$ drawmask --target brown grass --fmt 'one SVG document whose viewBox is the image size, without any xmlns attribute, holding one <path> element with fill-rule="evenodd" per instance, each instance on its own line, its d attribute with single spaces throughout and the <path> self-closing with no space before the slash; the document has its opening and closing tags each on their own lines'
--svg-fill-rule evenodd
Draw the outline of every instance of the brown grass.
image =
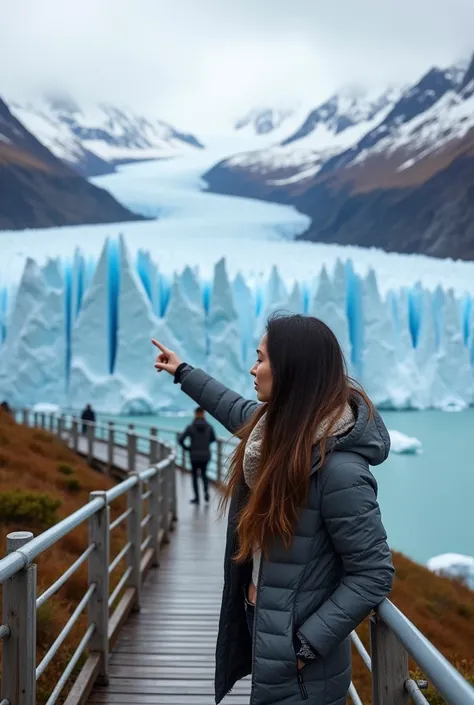
<svg viewBox="0 0 474 705">
<path fill-rule="evenodd" d="M 44 498 L 57 501 L 56 522 L 88 503 L 90 490 L 107 490 L 113 486 L 113 480 L 93 470 L 83 461 L 46 431 L 30 429 L 14 423 L 8 415 L 0 412 L 0 497 L 6 507 L 19 490 L 26 499 L 20 511 L 29 513 L 29 501 L 42 502 Z M 51 645 L 84 595 L 87 588 L 87 561 L 66 583 L 59 592 L 37 611 L 37 664 Z M 88 527 L 86 522 L 37 558 L 38 574 L 38 595 L 51 585 L 83 552 L 88 544 Z M 87 609 L 37 684 L 37 705 L 45 702 L 70 659 L 87 627 Z M 7 533 L 16 530 L 31 530 L 36 536 L 56 521 L 23 519 L 5 521 L 3 513 L 0 517 L 0 556 L 4 556 Z M 124 529 L 121 525 L 112 534 L 111 559 L 117 554 L 124 544 Z M 112 507 L 113 519 L 125 509 L 124 498 L 120 498 Z M 125 568 L 121 564 L 112 575 L 111 588 L 117 583 Z M 17 503 L 11 502 L 13 512 Z M 71 490 L 71 480 L 75 481 Z"/>
</svg>

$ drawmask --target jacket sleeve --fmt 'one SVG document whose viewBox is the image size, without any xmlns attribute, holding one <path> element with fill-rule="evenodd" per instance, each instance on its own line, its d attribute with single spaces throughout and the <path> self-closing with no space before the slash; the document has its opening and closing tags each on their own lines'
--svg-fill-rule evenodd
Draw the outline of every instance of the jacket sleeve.
<svg viewBox="0 0 474 705">
<path fill-rule="evenodd" d="M 191 436 L 190 432 L 190 428 L 189 425 L 179 437 L 179 444 L 184 448 L 186 448 L 185 444 L 185 440 Z"/>
<path fill-rule="evenodd" d="M 245 424 L 255 412 L 259 406 L 258 402 L 245 399 L 198 368 L 188 366 L 180 371 L 181 387 L 183 391 L 225 427 L 232 434 Z"/>
<path fill-rule="evenodd" d="M 336 645 L 345 639 L 391 591 L 394 571 L 391 555 L 377 500 L 377 483 L 371 472 L 363 463 L 346 461 L 328 469 L 322 492 L 322 516 L 335 550 L 342 560 L 343 574 L 341 582 L 332 595 L 298 629 L 317 654 L 324 657 Z"/>
</svg>

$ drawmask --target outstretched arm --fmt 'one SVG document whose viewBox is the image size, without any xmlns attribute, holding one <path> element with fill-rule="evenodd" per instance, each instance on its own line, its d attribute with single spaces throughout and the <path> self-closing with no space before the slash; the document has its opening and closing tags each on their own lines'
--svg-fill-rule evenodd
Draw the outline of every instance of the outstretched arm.
<svg viewBox="0 0 474 705">
<path fill-rule="evenodd" d="M 202 370 L 183 363 L 176 354 L 154 339 L 152 342 L 160 351 L 155 363 L 155 367 L 159 372 L 165 371 L 175 377 L 175 382 L 180 383 L 183 391 L 225 427 L 230 433 L 234 433 L 247 422 L 257 409 L 259 405 L 257 401 L 247 400 L 238 394 L 208 375 Z"/>
</svg>

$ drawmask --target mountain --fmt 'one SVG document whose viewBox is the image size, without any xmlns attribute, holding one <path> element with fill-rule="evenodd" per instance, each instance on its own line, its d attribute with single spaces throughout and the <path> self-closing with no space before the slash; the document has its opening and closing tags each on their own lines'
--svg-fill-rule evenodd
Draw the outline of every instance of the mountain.
<svg viewBox="0 0 474 705">
<path fill-rule="evenodd" d="M 192 135 L 181 132 L 164 122 L 157 119 L 142 116 L 131 110 L 107 104 L 97 104 L 86 110 L 69 97 L 47 96 L 38 102 L 19 103 L 13 100 L 10 105 L 12 112 L 27 128 L 61 160 L 85 176 L 95 176 L 113 172 L 117 164 L 142 160 L 174 157 L 190 150 L 203 148 L 202 144 Z"/>
<path fill-rule="evenodd" d="M 91 184 L 56 158 L 51 151 L 37 140 L 10 111 L 5 102 L 0 99 L 0 229 L 32 228 L 85 223 L 100 223 L 137 220 L 141 219 L 122 206 L 107 192 Z"/>
<path fill-rule="evenodd" d="M 347 96 L 335 96 L 310 114 L 297 132 L 277 147 L 239 154 L 215 166 L 204 176 L 211 190 L 290 203 L 312 218 L 312 225 L 302 237 L 309 240 L 379 247 L 402 252 L 421 252 L 435 256 L 474 259 L 474 57 L 470 64 L 446 69 L 431 68 L 416 84 L 399 92 L 392 90 L 375 100 L 359 101 L 347 111 L 342 108 L 347 104 Z"/>
</svg>

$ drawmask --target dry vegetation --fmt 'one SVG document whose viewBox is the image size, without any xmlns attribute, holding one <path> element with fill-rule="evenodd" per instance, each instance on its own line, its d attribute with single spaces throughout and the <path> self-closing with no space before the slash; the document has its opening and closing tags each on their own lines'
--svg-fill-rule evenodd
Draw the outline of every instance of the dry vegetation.
<svg viewBox="0 0 474 705">
<path fill-rule="evenodd" d="M 113 481 L 88 467 L 88 465 L 46 431 L 29 429 L 15 424 L 11 418 L 0 411 L 0 556 L 4 556 L 7 533 L 16 530 L 31 530 L 35 536 L 87 503 L 91 490 L 106 490 L 113 486 Z M 39 609 L 37 615 L 37 664 L 56 638 L 87 589 L 87 561 L 67 582 L 59 592 Z M 86 522 L 38 557 L 38 595 L 46 589 L 82 554 L 88 544 L 88 527 Z M 59 678 L 85 631 L 87 616 L 87 610 L 37 684 L 37 704 L 44 703 Z M 111 557 L 115 556 L 124 544 L 124 530 L 119 526 L 112 534 Z M 122 497 L 112 507 L 113 518 L 125 509 Z M 112 585 L 116 584 L 124 569 L 123 562 L 113 574 Z"/>
<path fill-rule="evenodd" d="M 11 419 L 0 412 L 0 540 L 4 547 L 6 534 L 11 530 L 30 529 L 37 534 L 86 503 L 90 490 L 111 488 L 112 481 L 94 471 L 45 431 L 31 430 L 14 424 Z M 397 575 L 391 599 L 459 670 L 474 683 L 474 593 L 456 582 L 438 577 L 399 554 L 394 554 Z M 66 584 L 57 596 L 38 611 L 38 662 L 54 640 L 85 591 L 87 583 L 87 569 L 85 565 Z M 38 558 L 38 588 L 41 593 L 82 553 L 87 544 L 87 527 L 86 523 Z M 85 629 L 84 618 L 38 683 L 38 703 L 44 703 Z M 354 657 L 354 682 L 364 702 L 370 703 L 370 677 L 357 653 Z M 112 544 L 112 556 L 117 554 L 123 544 L 123 534 L 117 529 Z M 432 705 L 442 705 L 443 701 L 431 689 L 427 695 Z M 368 626 L 365 622 L 358 631 L 364 643 L 368 647 Z M 123 503 L 114 507 L 114 516 L 124 509 Z"/>
</svg>

